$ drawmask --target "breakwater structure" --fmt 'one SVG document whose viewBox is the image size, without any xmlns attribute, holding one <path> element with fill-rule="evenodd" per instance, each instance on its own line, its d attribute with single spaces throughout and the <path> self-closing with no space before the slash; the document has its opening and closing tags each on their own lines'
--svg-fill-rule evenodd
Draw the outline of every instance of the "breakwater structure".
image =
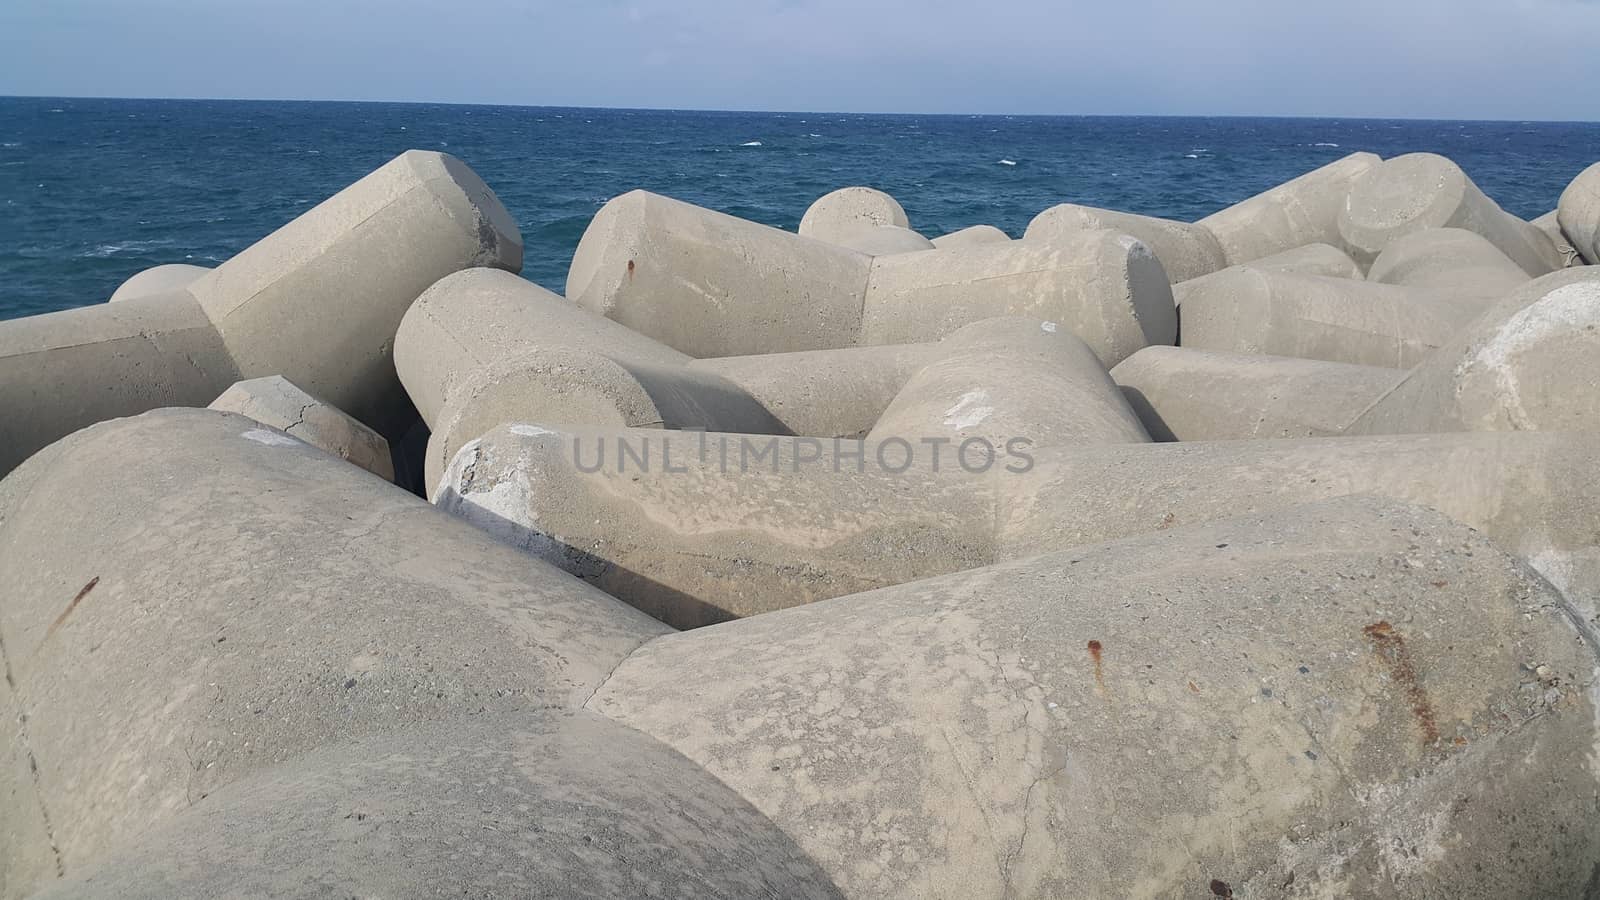
<svg viewBox="0 0 1600 900">
<path fill-rule="evenodd" d="M 861 186 L 820 197 L 794 234 L 642 191 L 601 207 L 576 250 L 563 296 L 519 278 L 523 247 L 513 218 L 461 160 L 411 150 L 214 269 L 167 265 L 135 275 L 105 303 L 0 324 L 0 898 L 234 896 L 1584 898 L 1600 892 L 1600 164 L 1577 177 L 1551 214 L 1529 224 L 1503 211 L 1447 158 L 1355 154 L 1192 224 L 1056 202 L 1017 237 L 979 222 L 949 235 L 922 235 L 893 196 Z"/>
</svg>

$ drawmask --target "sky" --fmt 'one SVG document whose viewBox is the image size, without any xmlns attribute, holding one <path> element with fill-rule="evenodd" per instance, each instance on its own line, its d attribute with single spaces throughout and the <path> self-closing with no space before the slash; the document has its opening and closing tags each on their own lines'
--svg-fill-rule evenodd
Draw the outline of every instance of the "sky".
<svg viewBox="0 0 1600 900">
<path fill-rule="evenodd" d="M 801 111 L 1038 114 L 1237 115 L 1565 120 L 1600 120 L 1600 2 L 1593 0 L 787 0 L 0 0 L 0 95 L 373 100 L 583 106 Z"/>
</svg>

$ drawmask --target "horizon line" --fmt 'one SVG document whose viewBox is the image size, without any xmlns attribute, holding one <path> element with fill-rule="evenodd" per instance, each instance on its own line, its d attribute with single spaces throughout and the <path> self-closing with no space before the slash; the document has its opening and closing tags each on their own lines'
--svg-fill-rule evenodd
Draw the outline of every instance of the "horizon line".
<svg viewBox="0 0 1600 900">
<path fill-rule="evenodd" d="M 904 112 L 832 110 L 785 110 L 647 106 L 583 106 L 475 101 L 464 101 L 241 97 L 208 97 L 85 95 L 32 95 L 0 93 L 0 100 L 80 100 L 263 103 L 348 104 L 371 104 L 552 110 L 586 110 L 608 112 L 642 112 L 777 115 L 984 118 L 1077 118 L 1238 119 L 1405 122 L 1441 122 L 1553 124 L 1598 124 L 1594 120 L 1576 119 L 1501 118 L 1441 118 L 1429 116 L 1378 116 L 1314 114 L 1292 115 L 1281 114 L 1127 113 L 1030 113 Z"/>
</svg>

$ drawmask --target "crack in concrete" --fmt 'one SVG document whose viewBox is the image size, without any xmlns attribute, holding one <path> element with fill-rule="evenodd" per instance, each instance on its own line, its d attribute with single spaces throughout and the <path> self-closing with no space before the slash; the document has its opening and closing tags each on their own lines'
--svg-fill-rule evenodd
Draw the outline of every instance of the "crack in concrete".
<svg viewBox="0 0 1600 900">
<path fill-rule="evenodd" d="M 22 710 L 23 704 L 10 665 L 3 638 L 0 636 L 0 662 L 8 688 L 16 699 L 17 705 L 18 740 L 28 763 L 35 799 L 46 838 L 51 850 L 57 877 L 65 878 L 64 862 L 56 837 L 54 827 L 44 800 L 37 759 L 32 748 L 26 725 L 26 713 Z"/>
<path fill-rule="evenodd" d="M 296 419 L 282 430 L 286 433 L 290 433 L 296 427 L 304 424 L 305 416 L 307 411 L 317 404 L 314 402 L 302 405 L 298 412 Z"/>
</svg>

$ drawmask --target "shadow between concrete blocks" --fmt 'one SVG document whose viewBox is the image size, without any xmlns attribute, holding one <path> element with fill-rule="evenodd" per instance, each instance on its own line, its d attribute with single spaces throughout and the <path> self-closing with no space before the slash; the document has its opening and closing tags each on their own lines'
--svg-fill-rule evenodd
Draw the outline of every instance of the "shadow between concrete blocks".
<svg viewBox="0 0 1600 900">
<path fill-rule="evenodd" d="M 688 630 L 734 620 L 740 617 L 728 610 L 700 599 L 551 536 L 510 520 L 474 504 L 450 487 L 443 487 L 435 503 L 436 507 L 473 525 L 497 539 L 594 586 L 675 629 Z"/>
</svg>

